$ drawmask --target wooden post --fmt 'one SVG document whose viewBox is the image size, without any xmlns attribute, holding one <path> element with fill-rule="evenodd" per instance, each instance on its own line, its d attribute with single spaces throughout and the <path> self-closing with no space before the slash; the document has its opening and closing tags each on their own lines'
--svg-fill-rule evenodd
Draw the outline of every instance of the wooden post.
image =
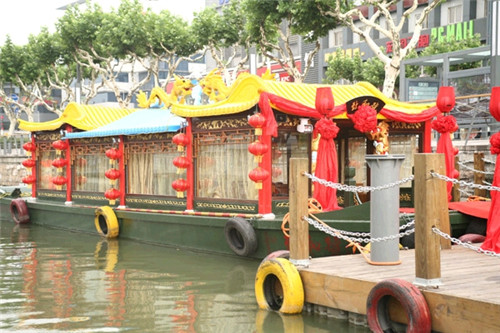
<svg viewBox="0 0 500 333">
<path fill-rule="evenodd" d="M 308 171 L 308 158 L 290 158 L 290 183 L 289 192 L 290 213 L 289 217 L 290 251 L 290 261 L 296 265 L 309 266 L 309 224 L 301 218 L 308 215 L 308 178 L 302 173 Z"/>
<path fill-rule="evenodd" d="M 450 230 L 446 182 L 430 175 L 431 171 L 442 175 L 446 174 L 444 154 L 415 154 L 415 267 L 416 277 L 415 284 L 428 287 L 441 285 L 440 249 L 440 245 L 444 248 L 450 248 L 452 245 L 444 246 L 440 241 L 441 237 L 432 231 L 432 227 L 436 226 L 442 231 L 449 234 Z"/>
<path fill-rule="evenodd" d="M 475 152 L 474 155 L 474 170 L 485 171 L 484 153 L 482 152 Z M 474 180 L 474 184 L 477 184 L 484 185 L 485 175 L 484 173 L 476 172 L 475 171 L 473 176 Z M 482 197 L 486 197 L 487 193 L 485 189 L 474 189 L 474 195 Z"/>
</svg>

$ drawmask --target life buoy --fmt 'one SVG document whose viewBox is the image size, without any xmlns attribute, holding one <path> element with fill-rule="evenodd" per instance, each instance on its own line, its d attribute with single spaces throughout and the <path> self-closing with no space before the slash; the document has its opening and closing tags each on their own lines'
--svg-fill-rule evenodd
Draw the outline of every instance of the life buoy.
<svg viewBox="0 0 500 333">
<path fill-rule="evenodd" d="M 111 207 L 107 206 L 103 206 L 96 209 L 95 214 L 95 226 L 98 232 L 103 236 L 107 238 L 116 238 L 119 234 L 119 226 L 118 221 L 116 215 Z"/>
<path fill-rule="evenodd" d="M 266 310 L 270 310 L 277 311 L 281 313 L 292 314 L 301 313 L 304 305 L 304 291 L 302 281 L 299 273 L 295 266 L 288 260 L 284 258 L 275 258 L 266 261 L 261 264 L 257 271 L 255 283 L 255 292 L 256 298 L 259 308 Z"/>
<path fill-rule="evenodd" d="M 26 202 L 22 199 L 14 199 L 13 201 L 12 199 L 10 206 L 10 210 L 12 217 L 12 218 L 16 224 L 25 224 L 30 222 L 30 218 L 28 208 Z"/>
<path fill-rule="evenodd" d="M 370 329 L 375 332 L 385 332 L 390 330 L 390 320 L 388 312 L 388 300 L 392 297 L 400 303 L 406 313 L 408 323 L 406 332 L 412 333 L 421 332 L 431 332 L 431 317 L 428 305 L 423 295 L 419 289 L 411 283 L 405 280 L 399 279 L 389 279 L 380 282 L 375 285 L 370 292 L 367 299 L 367 319 Z"/>
<path fill-rule="evenodd" d="M 248 256 L 254 253 L 257 249 L 258 242 L 257 241 L 257 237 L 255 231 L 252 226 L 247 220 L 240 217 L 233 217 L 226 222 L 225 229 L 225 237 L 228 244 L 232 251 L 241 256 Z"/>
</svg>

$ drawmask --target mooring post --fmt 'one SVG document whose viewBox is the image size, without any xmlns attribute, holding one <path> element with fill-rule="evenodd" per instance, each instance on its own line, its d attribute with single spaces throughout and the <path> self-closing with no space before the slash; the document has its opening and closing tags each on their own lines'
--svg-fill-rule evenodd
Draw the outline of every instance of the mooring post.
<svg viewBox="0 0 500 333">
<path fill-rule="evenodd" d="M 437 227 L 442 231 L 449 234 L 449 217 L 447 197 L 447 189 L 446 182 L 438 178 L 431 175 L 431 171 L 441 175 L 446 175 L 444 154 L 415 154 L 414 158 L 415 174 L 415 266 L 416 278 L 414 284 L 425 287 L 437 287 L 442 284 L 441 280 L 440 251 L 441 244 L 439 235 L 433 232 L 432 228 Z"/>
<path fill-rule="evenodd" d="M 484 153 L 482 152 L 475 152 L 474 155 L 474 170 L 485 171 Z M 485 178 L 485 174 L 481 172 L 474 172 L 473 176 L 474 182 L 474 184 L 484 185 Z M 482 197 L 486 197 L 487 193 L 485 189 L 480 189 L 476 188 L 475 190 L 474 188 L 474 195 Z"/>
<path fill-rule="evenodd" d="M 290 260 L 294 265 L 309 266 L 309 223 L 301 218 L 308 215 L 308 196 L 309 192 L 308 183 L 308 179 L 303 173 L 308 171 L 308 158 L 290 158 L 290 177 L 289 200 L 289 215 L 290 255 Z"/>
<path fill-rule="evenodd" d="M 379 239 L 390 236 L 394 236 L 399 234 L 399 211 L 400 195 L 399 186 L 376 191 L 371 195 L 370 210 L 370 234 L 373 239 Z M 365 158 L 367 163 L 370 168 L 371 182 L 372 188 L 397 182 L 399 179 L 400 169 L 405 157 L 404 155 L 367 155 Z M 399 238 L 394 238 L 371 243 L 371 249 L 370 253 L 371 263 L 375 265 L 396 265 L 401 263 L 399 256 Z"/>
</svg>

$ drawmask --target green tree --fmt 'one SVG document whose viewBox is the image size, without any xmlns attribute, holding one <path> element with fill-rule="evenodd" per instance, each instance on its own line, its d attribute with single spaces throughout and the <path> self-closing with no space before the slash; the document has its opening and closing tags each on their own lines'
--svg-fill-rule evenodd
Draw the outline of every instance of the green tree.
<svg viewBox="0 0 500 333">
<path fill-rule="evenodd" d="M 357 52 L 352 57 L 346 54 L 340 48 L 336 51 L 334 56 L 330 56 L 327 63 L 328 65 L 327 69 L 325 73 L 324 83 L 334 83 L 340 81 L 347 81 L 347 83 L 353 83 L 364 79 L 363 72 L 363 62 L 360 56 Z"/>
<path fill-rule="evenodd" d="M 280 64 L 283 69 L 298 82 L 302 82 L 310 67 L 314 57 L 320 49 L 319 38 L 327 35 L 328 31 L 336 27 L 339 21 L 337 17 L 321 14 L 328 9 L 324 4 L 309 0 L 277 0 L 271 1 L 249 0 L 242 0 L 247 22 L 247 30 L 251 38 L 251 42 L 257 45 L 264 56 Z M 293 50 L 291 41 L 295 38 L 293 35 L 303 36 L 304 41 L 315 45 L 314 49 L 308 54 L 305 64 L 299 69 L 296 65 L 297 56 L 300 60 L 300 50 Z"/>
<path fill-rule="evenodd" d="M 68 96 L 68 92 L 71 92 L 70 84 L 74 75 L 74 67 L 69 63 L 65 63 L 57 34 L 50 34 L 46 28 L 42 28 L 41 32 L 35 36 L 30 34 L 28 43 L 23 46 L 14 45 L 9 37 L 0 49 L 0 102 L 11 124 L 9 134 L 13 132 L 18 117 L 22 112 L 27 115 L 28 120 L 32 121 L 34 112 L 41 104 L 47 110 L 61 115 L 61 105 L 67 101 L 63 100 L 57 103 L 51 96 L 54 89 L 61 89 L 67 93 L 62 96 Z M 18 87 L 20 92 L 17 100 L 12 99 L 13 86 Z"/>
<path fill-rule="evenodd" d="M 219 70 L 223 74 L 226 84 L 231 84 L 235 79 L 240 70 L 246 68 L 249 59 L 250 43 L 250 37 L 245 28 L 246 21 L 241 1 L 232 1 L 222 7 L 222 13 L 218 13 L 215 9 L 211 7 L 207 8 L 200 13 L 196 13 L 192 23 L 192 29 L 195 33 L 200 44 L 206 47 L 215 61 Z M 236 66 L 231 69 L 228 67 L 236 61 Z"/>
<path fill-rule="evenodd" d="M 375 55 L 384 65 L 385 77 L 382 92 L 387 96 L 392 97 L 400 70 L 401 63 L 409 54 L 415 48 L 420 37 L 423 26 L 430 12 L 440 4 L 443 0 L 430 0 L 424 5 L 422 10 L 416 18 L 411 39 L 404 48 L 401 44 L 401 36 L 402 30 L 406 22 L 410 15 L 416 15 L 415 12 L 419 4 L 419 0 L 411 0 L 411 6 L 405 9 L 398 22 L 396 22 L 391 10 L 397 4 L 403 2 L 391 0 L 368 0 L 362 1 L 363 5 L 373 6 L 375 12 L 369 17 L 365 17 L 359 6 L 359 1 L 347 0 L 349 1 L 331 0 L 314 0 L 320 10 L 322 15 L 338 19 L 354 33 L 360 36 L 360 38 L 366 42 Z M 386 37 L 392 42 L 393 48 L 392 54 L 388 55 L 377 45 L 371 35 L 372 30 L 378 31 L 380 35 Z M 344 5 L 347 2 L 349 6 Z"/>
</svg>

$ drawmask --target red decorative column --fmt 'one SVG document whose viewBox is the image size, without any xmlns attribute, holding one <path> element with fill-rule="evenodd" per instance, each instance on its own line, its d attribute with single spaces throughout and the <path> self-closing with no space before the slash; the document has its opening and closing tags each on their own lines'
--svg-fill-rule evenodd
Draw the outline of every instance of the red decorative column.
<svg viewBox="0 0 500 333">
<path fill-rule="evenodd" d="M 266 119 L 261 113 L 256 113 L 250 117 L 248 121 L 251 126 L 255 128 L 255 135 L 257 136 L 257 140 L 250 144 L 248 148 L 249 152 L 255 155 L 256 160 L 258 163 L 258 167 L 250 171 L 249 178 L 256 183 L 256 187 L 259 191 L 258 200 L 258 210 L 259 214 L 272 214 L 272 180 L 270 176 L 272 164 L 271 155 L 269 152 L 269 148 L 271 145 L 271 136 L 267 132 L 267 128 L 265 127 Z"/>
</svg>

